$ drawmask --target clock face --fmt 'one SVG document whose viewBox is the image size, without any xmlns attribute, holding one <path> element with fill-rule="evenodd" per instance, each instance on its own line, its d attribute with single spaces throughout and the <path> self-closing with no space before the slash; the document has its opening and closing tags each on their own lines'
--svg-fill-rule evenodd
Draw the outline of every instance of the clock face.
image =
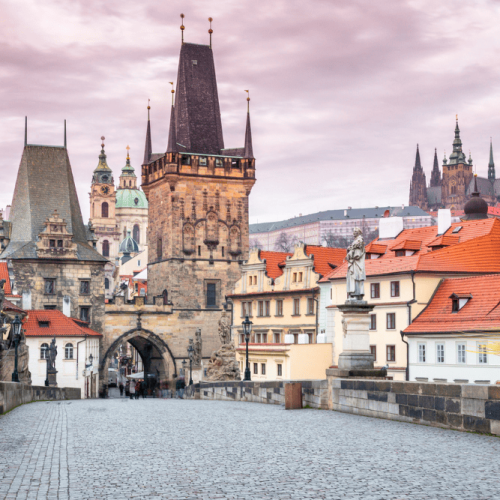
<svg viewBox="0 0 500 500">
<path fill-rule="evenodd" d="M 101 188 L 101 192 L 104 194 L 108 194 L 109 192 L 109 187 L 107 186 L 102 186 Z"/>
</svg>

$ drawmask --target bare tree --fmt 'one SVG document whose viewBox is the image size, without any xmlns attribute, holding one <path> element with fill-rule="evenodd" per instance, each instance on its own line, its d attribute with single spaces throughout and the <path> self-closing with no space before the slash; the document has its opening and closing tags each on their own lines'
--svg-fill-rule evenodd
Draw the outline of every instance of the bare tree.
<svg viewBox="0 0 500 500">
<path fill-rule="evenodd" d="M 341 235 L 337 235 L 330 230 L 321 237 L 326 247 L 335 248 L 347 248 L 351 242 L 348 238 Z"/>
<path fill-rule="evenodd" d="M 261 244 L 260 240 L 256 238 L 251 238 L 249 244 L 251 250 L 256 249 L 262 250 L 263 249 L 263 245 Z"/>
<path fill-rule="evenodd" d="M 275 251 L 284 252 L 288 253 L 292 252 L 294 247 L 298 241 L 296 236 L 289 236 L 286 232 L 282 232 L 276 241 L 275 246 Z"/>
</svg>

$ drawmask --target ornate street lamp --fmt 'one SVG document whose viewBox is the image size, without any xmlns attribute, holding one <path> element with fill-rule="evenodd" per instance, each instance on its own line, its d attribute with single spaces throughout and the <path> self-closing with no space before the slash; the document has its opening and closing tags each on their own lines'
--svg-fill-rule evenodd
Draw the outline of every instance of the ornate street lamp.
<svg viewBox="0 0 500 500">
<path fill-rule="evenodd" d="M 19 382 L 18 367 L 18 346 L 20 341 L 21 335 L 21 329 L 22 323 L 17 314 L 12 322 L 13 337 L 14 341 L 15 351 L 15 362 L 14 371 L 12 374 L 12 382 Z"/>
<path fill-rule="evenodd" d="M 187 363 L 185 359 L 182 362 L 182 376 L 185 377 L 186 371 L 186 367 Z"/>
<path fill-rule="evenodd" d="M 89 366 L 93 366 L 93 356 L 91 353 L 89 356 Z"/>
<path fill-rule="evenodd" d="M 190 367 L 190 376 L 189 385 L 191 385 L 193 384 L 192 375 L 192 365 L 194 350 L 193 346 L 190 344 L 187 350 L 188 350 L 189 361 Z"/>
<path fill-rule="evenodd" d="M 242 323 L 245 338 L 246 346 L 246 367 L 244 377 L 244 381 L 250 381 L 251 379 L 250 369 L 249 365 L 249 361 L 248 346 L 253 323 L 249 319 L 248 315 L 246 315 L 245 319 Z"/>
</svg>

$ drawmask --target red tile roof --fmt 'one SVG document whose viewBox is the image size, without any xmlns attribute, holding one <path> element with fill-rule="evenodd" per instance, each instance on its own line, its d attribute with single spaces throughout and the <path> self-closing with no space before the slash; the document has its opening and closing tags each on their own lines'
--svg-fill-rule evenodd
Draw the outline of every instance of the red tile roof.
<svg viewBox="0 0 500 500">
<path fill-rule="evenodd" d="M 448 246 L 453 245 L 459 243 L 460 239 L 459 235 L 457 234 L 454 234 L 450 235 L 442 235 L 438 237 L 426 245 L 429 247 L 435 247 Z"/>
<path fill-rule="evenodd" d="M 2 306 L 3 310 L 7 311 L 11 311 L 15 313 L 22 314 L 28 314 L 24 310 L 10 301 L 6 299 L 4 299 Z"/>
<path fill-rule="evenodd" d="M 283 263 L 287 256 L 292 256 L 292 253 L 265 251 L 261 250 L 259 254 L 261 260 L 266 260 L 266 269 L 267 275 L 271 278 L 275 279 L 283 274 L 283 270 L 279 266 L 279 264 Z"/>
<path fill-rule="evenodd" d="M 465 221 L 453 224 L 444 234 L 442 240 L 451 245 L 433 251 L 432 246 L 438 237 L 437 232 L 437 226 L 404 230 L 394 240 L 381 240 L 396 244 L 408 239 L 415 240 L 420 239 L 422 243 L 421 250 L 416 252 L 413 256 L 403 257 L 395 257 L 394 246 L 378 259 L 366 259 L 366 275 L 371 276 L 400 273 L 412 270 L 419 272 L 437 272 L 450 273 L 454 272 L 477 273 L 493 273 L 500 272 L 500 259 L 498 255 L 500 248 L 500 220 L 495 218 L 481 220 Z M 348 264 L 344 264 L 324 277 L 320 282 L 325 282 L 331 279 L 345 279 Z M 458 233 L 453 233 L 453 228 L 462 227 Z M 458 236 L 458 242 L 452 243 L 457 240 L 454 236 Z"/>
<path fill-rule="evenodd" d="M 340 266 L 343 263 L 347 253 L 347 249 L 337 248 L 332 248 L 320 246 L 306 245 L 305 250 L 306 255 L 314 257 L 314 268 L 316 272 L 324 276 L 328 274 L 332 271 L 332 265 L 336 267 Z"/>
<path fill-rule="evenodd" d="M 414 320 L 412 324 L 407 327 L 404 332 L 409 334 L 426 333 L 454 332 L 458 333 L 488 331 L 500 331 L 500 275 L 486 275 L 475 277 L 447 279 L 443 280 L 429 304 Z M 452 297 L 453 293 L 460 297 L 473 296 L 458 312 L 452 312 Z"/>
<path fill-rule="evenodd" d="M 422 245 L 422 241 L 418 240 L 412 240 L 406 239 L 401 241 L 400 241 L 391 247 L 390 250 L 394 251 L 399 250 L 411 250 L 416 251 L 420 250 Z"/>
<path fill-rule="evenodd" d="M 383 245 L 372 242 L 367 245 L 365 249 L 366 253 L 378 254 L 381 255 L 385 254 L 387 249 L 387 245 Z"/>
<path fill-rule="evenodd" d="M 6 282 L 4 286 L 5 295 L 11 295 L 12 293 L 9 275 L 7 264 L 6 262 L 0 262 L 0 280 L 5 278 Z"/>
<path fill-rule="evenodd" d="M 28 310 L 28 316 L 23 322 L 26 336 L 37 336 L 52 337 L 69 336 L 73 337 L 96 336 L 101 336 L 103 335 L 89 328 L 86 323 L 66 316 L 60 311 L 56 310 Z M 48 327 L 40 327 L 39 322 L 46 322 L 50 322 Z"/>
</svg>

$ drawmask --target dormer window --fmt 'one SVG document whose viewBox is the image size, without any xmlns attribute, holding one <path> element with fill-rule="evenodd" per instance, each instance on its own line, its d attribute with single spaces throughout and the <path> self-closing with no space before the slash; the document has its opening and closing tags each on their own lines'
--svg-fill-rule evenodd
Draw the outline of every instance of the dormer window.
<svg viewBox="0 0 500 500">
<path fill-rule="evenodd" d="M 455 313 L 459 312 L 467 303 L 471 298 L 472 300 L 472 295 L 470 294 L 453 294 L 449 297 L 452 299 L 452 312 Z"/>
<path fill-rule="evenodd" d="M 215 161 L 215 166 L 217 167 L 221 167 L 223 166 L 223 162 L 221 158 L 216 158 Z"/>
<path fill-rule="evenodd" d="M 207 157 L 200 157 L 199 160 L 199 165 L 202 166 L 207 166 Z"/>
<path fill-rule="evenodd" d="M 404 257 L 405 255 L 405 250 L 396 250 L 395 252 L 395 256 L 398 257 Z"/>
<path fill-rule="evenodd" d="M 49 328 L 50 324 L 50 322 L 48 321 L 39 321 L 38 323 L 40 328 Z"/>
<path fill-rule="evenodd" d="M 181 162 L 182 165 L 191 165 L 191 156 L 189 155 L 182 155 Z"/>
</svg>

